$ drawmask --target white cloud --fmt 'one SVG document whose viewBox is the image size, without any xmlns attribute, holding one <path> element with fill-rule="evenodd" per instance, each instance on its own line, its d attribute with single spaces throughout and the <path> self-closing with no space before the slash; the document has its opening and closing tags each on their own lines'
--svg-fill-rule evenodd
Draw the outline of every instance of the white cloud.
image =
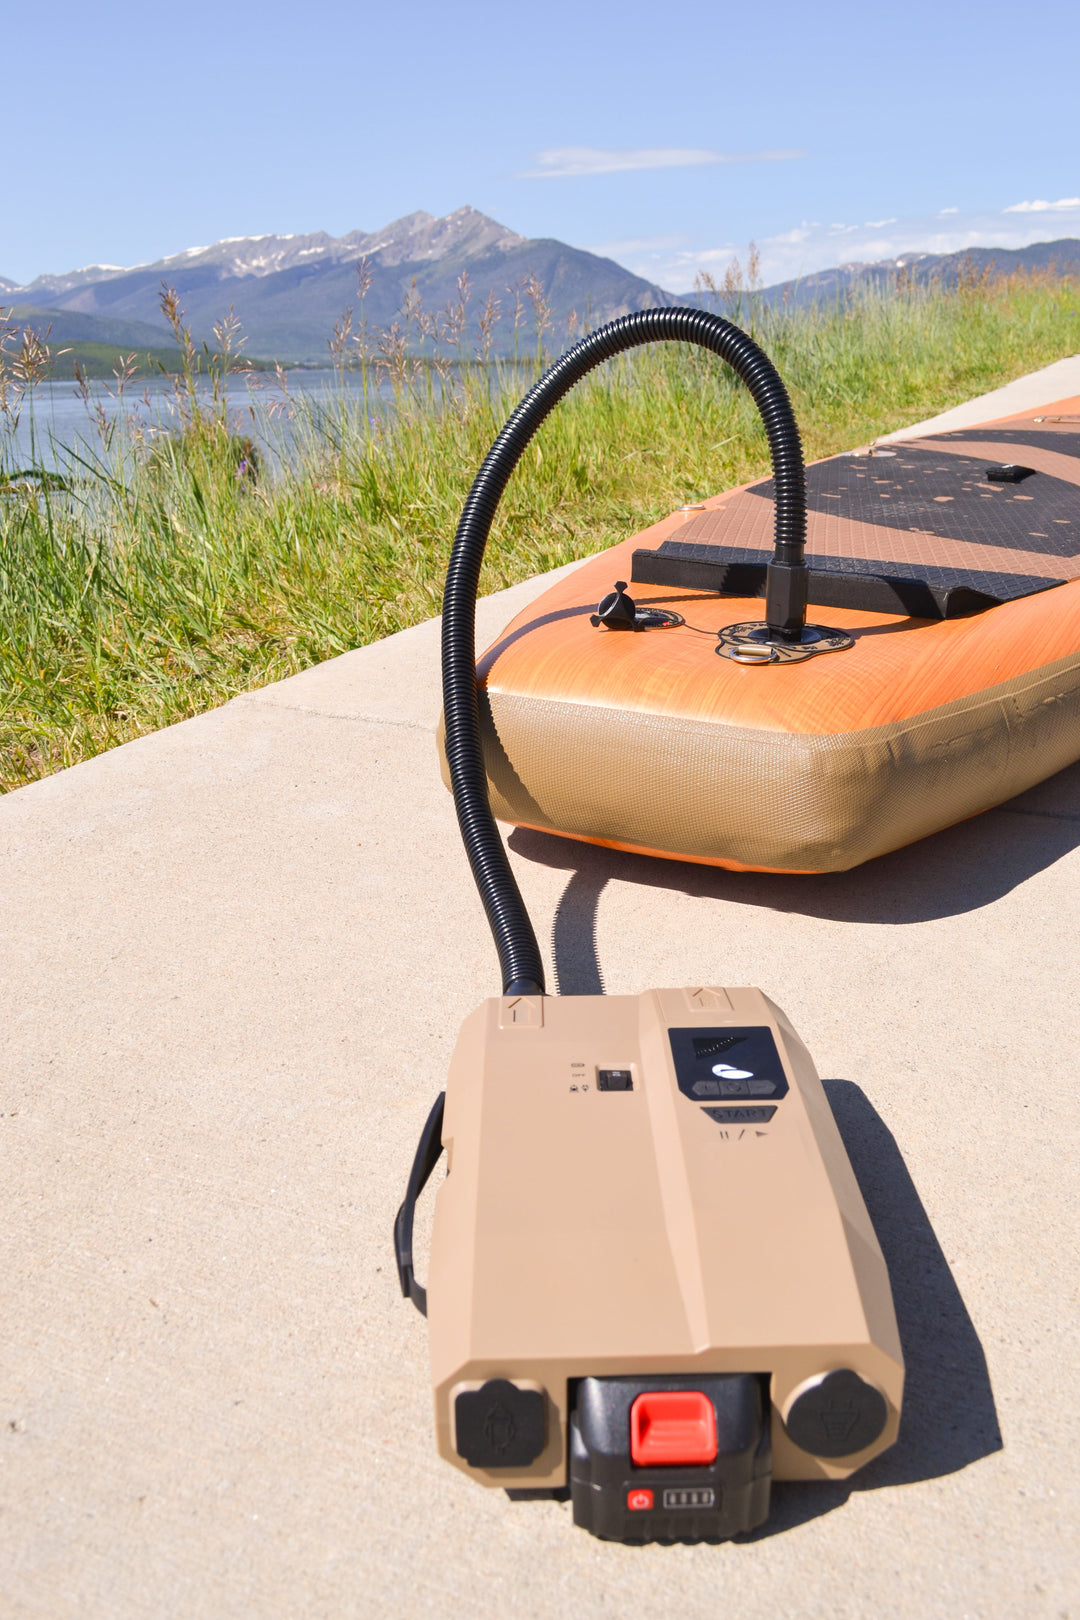
<svg viewBox="0 0 1080 1620">
<path fill-rule="evenodd" d="M 561 147 L 543 150 L 534 155 L 537 168 L 520 172 L 513 178 L 530 179 L 550 179 L 669 168 L 790 160 L 806 154 L 796 150 L 782 150 L 745 153 L 728 153 L 707 149 L 685 148 L 657 148 L 606 150 L 586 147 Z"/>
<path fill-rule="evenodd" d="M 1074 198 L 1063 198 L 1053 202 L 1041 200 L 1025 201 L 1009 206 L 1002 211 L 1007 214 L 1020 213 L 1039 213 L 1071 211 L 1080 209 L 1080 197 Z"/>
<path fill-rule="evenodd" d="M 897 223 L 897 217 L 891 217 L 879 220 L 865 222 L 865 228 L 879 229 Z"/>
<path fill-rule="evenodd" d="M 960 213 L 958 206 L 949 206 L 938 211 L 938 217 L 943 217 Z M 895 221 L 887 221 L 881 223 L 892 223 Z"/>
</svg>

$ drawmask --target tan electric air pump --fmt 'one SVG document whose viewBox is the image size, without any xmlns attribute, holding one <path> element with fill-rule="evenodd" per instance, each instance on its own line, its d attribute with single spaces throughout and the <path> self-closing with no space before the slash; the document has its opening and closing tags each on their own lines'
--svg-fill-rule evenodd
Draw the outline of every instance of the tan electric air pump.
<svg viewBox="0 0 1080 1620">
<path fill-rule="evenodd" d="M 904 1368 L 885 1264 L 811 1057 L 778 1007 L 757 989 L 701 985 L 621 997 L 545 995 L 541 955 L 490 811 L 477 712 L 473 615 L 480 563 L 497 502 L 522 451 L 557 400 L 600 360 L 654 338 L 695 342 L 727 359 L 753 393 L 768 432 L 777 499 L 777 555 L 766 601 L 768 634 L 798 636 L 805 615 L 803 467 L 797 429 L 782 383 L 763 353 L 737 327 L 699 310 L 662 309 L 620 318 L 572 347 L 521 402 L 490 450 L 463 511 L 446 582 L 443 631 L 445 747 L 463 837 L 500 953 L 504 991 L 466 1019 L 442 1096 L 426 1123 L 394 1234 L 403 1291 L 428 1314 L 438 1450 L 477 1481 L 517 1496 L 570 1496 L 575 1522 L 605 1539 L 713 1541 L 753 1529 L 767 1517 L 771 1480 L 844 1478 L 896 1439 Z M 436 1201 L 427 1291 L 414 1278 L 412 1250 L 413 1208 L 444 1147 L 449 1164 Z"/>
</svg>

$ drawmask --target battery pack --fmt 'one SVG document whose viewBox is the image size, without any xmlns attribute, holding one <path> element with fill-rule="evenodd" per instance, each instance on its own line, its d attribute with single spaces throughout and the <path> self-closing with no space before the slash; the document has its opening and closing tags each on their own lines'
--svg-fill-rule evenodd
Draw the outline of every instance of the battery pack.
<svg viewBox="0 0 1080 1620">
<path fill-rule="evenodd" d="M 570 1492 L 575 1523 L 602 1538 L 625 1541 L 719 1541 L 758 1527 L 768 1515 L 771 1478 L 771 1455 L 768 1392 L 754 1375 L 722 1374 L 686 1379 L 627 1378 L 583 1380 L 576 1390 L 570 1428 Z"/>
</svg>

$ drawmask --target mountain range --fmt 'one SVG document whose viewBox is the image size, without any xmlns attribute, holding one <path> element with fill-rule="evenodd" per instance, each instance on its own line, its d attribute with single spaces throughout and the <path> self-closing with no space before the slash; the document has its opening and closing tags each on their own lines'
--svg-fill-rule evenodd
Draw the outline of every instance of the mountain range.
<svg viewBox="0 0 1080 1620">
<path fill-rule="evenodd" d="M 901 270 L 905 270 L 919 286 L 936 279 L 946 286 L 955 286 L 961 276 L 978 276 L 985 272 L 1005 275 L 1016 272 L 1047 271 L 1080 277 L 1080 239 L 1061 239 L 1014 249 L 975 247 L 950 254 L 904 253 L 895 258 L 867 263 L 847 263 L 764 289 L 762 296 L 770 303 L 792 301 L 799 305 L 832 302 L 837 296 L 869 288 L 886 288 Z"/>
<path fill-rule="evenodd" d="M 576 321 L 595 326 L 621 313 L 679 303 L 710 307 L 717 299 L 707 292 L 672 294 L 612 261 L 555 240 L 524 238 L 469 206 L 440 219 L 419 211 L 374 232 L 230 238 L 135 267 L 95 265 L 19 285 L 0 276 L 0 301 L 12 309 L 8 319 L 42 332 L 51 324 L 51 345 L 138 351 L 176 351 L 159 303 L 162 284 L 176 287 L 194 337 L 212 343 L 212 327 L 232 306 L 243 325 L 250 357 L 294 364 L 326 364 L 333 326 L 347 306 L 373 330 L 405 322 L 401 311 L 408 305 L 437 317 L 457 304 L 462 271 L 469 277 L 468 325 L 462 351 L 470 355 L 480 341 L 477 317 L 490 295 L 501 307 L 491 346 L 495 355 L 535 348 L 534 299 L 540 294 L 551 312 L 546 347 L 558 353 Z M 920 283 L 936 276 L 953 283 L 966 267 L 1001 271 L 1050 267 L 1080 275 L 1080 241 L 1063 240 L 1015 250 L 981 249 L 945 256 L 910 254 L 872 264 L 846 264 L 761 290 L 765 303 L 828 301 L 859 288 L 886 285 L 902 266 Z M 366 261 L 368 284 L 361 303 L 356 266 Z"/>
<path fill-rule="evenodd" d="M 409 299 L 432 316 L 456 303 L 461 272 L 470 278 L 468 354 L 477 341 L 476 320 L 490 293 L 501 305 L 492 352 L 505 354 L 514 351 L 514 308 L 520 305 L 518 342 L 525 353 L 535 346 L 532 305 L 523 287 L 530 276 L 550 307 L 549 347 L 562 348 L 572 313 L 594 325 L 623 312 L 672 302 L 669 295 L 610 260 L 550 239 L 526 239 L 467 206 L 441 219 L 417 212 L 374 233 L 351 232 L 337 239 L 324 234 L 230 239 L 133 268 L 91 266 L 61 275 L 45 275 L 22 287 L 0 279 L 0 298 L 36 314 L 19 317 L 36 325 L 59 312 L 129 324 L 132 347 L 171 342 L 172 335 L 158 305 L 162 283 L 176 287 L 193 335 L 210 342 L 213 325 L 232 305 L 248 337 L 247 354 L 292 363 L 327 364 L 329 336 L 346 306 L 373 329 L 391 327 Z M 366 260 L 371 283 L 360 307 L 357 264 Z"/>
</svg>

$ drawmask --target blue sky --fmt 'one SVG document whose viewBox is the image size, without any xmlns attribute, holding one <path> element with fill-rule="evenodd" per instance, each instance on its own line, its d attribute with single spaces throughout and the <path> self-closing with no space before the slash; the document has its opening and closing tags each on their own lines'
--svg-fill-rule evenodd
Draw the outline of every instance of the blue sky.
<svg viewBox="0 0 1080 1620">
<path fill-rule="evenodd" d="M 484 0 L 393 7 L 325 0 L 192 0 L 180 9 L 123 0 L 54 0 L 47 9 L 7 7 L 3 16 L 5 172 L 0 227 L 0 274 L 18 281 L 91 263 L 135 264 L 227 236 L 377 228 L 414 209 L 440 215 L 469 202 L 523 234 L 552 236 L 606 253 L 676 291 L 689 287 L 699 266 L 719 272 L 755 238 L 768 281 L 847 260 L 1080 236 L 1080 142 L 1077 127 L 1080 3 L 1046 0 L 1037 7 L 971 0 L 714 4 L 491 4 Z"/>
</svg>

